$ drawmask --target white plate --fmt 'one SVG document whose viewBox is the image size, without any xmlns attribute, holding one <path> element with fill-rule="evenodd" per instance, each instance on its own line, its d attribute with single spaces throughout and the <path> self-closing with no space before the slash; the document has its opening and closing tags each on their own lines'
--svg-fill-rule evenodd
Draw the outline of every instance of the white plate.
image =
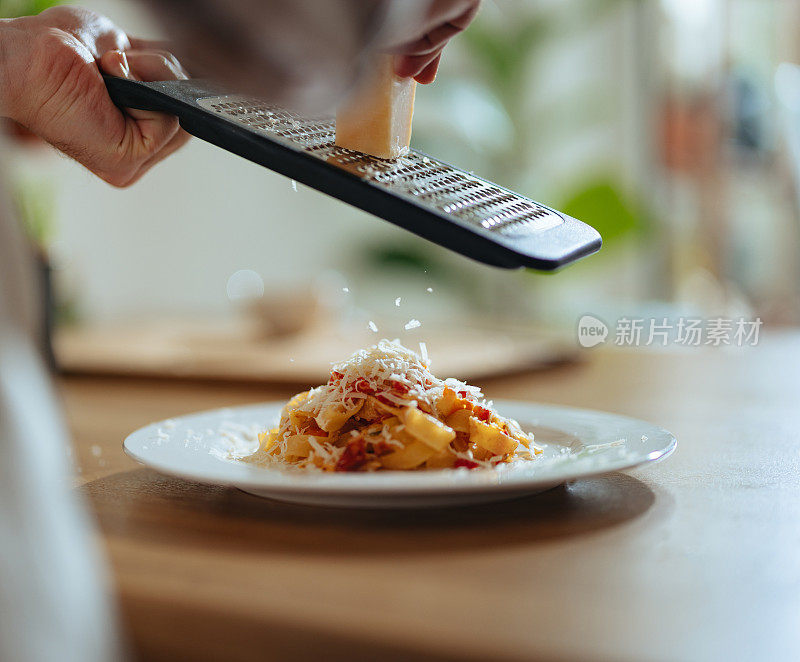
<svg viewBox="0 0 800 662">
<path fill-rule="evenodd" d="M 283 401 L 203 412 L 151 424 L 131 434 L 124 442 L 124 449 L 131 457 L 160 472 L 204 483 L 230 485 L 259 496 L 304 504 L 366 508 L 424 507 L 469 504 L 507 499 L 540 492 L 572 479 L 630 468 L 663 459 L 673 452 L 677 442 L 671 433 L 649 423 L 603 412 L 509 401 L 495 401 L 494 407 L 500 414 L 517 419 L 524 429 L 535 434 L 536 443 L 545 450 L 535 461 L 521 461 L 495 469 L 374 472 L 370 473 L 324 473 L 255 466 L 236 459 L 252 453 L 258 446 L 256 433 L 276 424 Z"/>
</svg>

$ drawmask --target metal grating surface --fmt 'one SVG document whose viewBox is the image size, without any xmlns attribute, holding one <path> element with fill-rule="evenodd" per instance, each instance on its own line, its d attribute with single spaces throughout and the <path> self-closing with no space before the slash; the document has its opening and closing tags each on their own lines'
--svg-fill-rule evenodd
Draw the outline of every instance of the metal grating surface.
<svg viewBox="0 0 800 662">
<path fill-rule="evenodd" d="M 505 235 L 522 235 L 541 232 L 564 222 L 560 215 L 534 201 L 497 186 L 487 181 L 412 150 L 408 155 L 395 160 L 386 161 L 334 146 L 335 124 L 333 120 L 309 120 L 282 109 L 239 96 L 206 97 L 197 101 L 199 106 L 275 140 L 279 140 L 322 160 L 336 165 L 396 194 L 413 200 L 452 218 L 488 231 Z"/>
</svg>

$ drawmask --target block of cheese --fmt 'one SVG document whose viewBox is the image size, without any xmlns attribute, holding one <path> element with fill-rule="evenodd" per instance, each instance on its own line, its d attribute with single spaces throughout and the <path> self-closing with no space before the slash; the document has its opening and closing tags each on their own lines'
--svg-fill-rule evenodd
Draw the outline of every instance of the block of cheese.
<svg viewBox="0 0 800 662">
<path fill-rule="evenodd" d="M 392 159 L 406 154 L 409 148 L 416 83 L 412 78 L 401 78 L 395 75 L 393 67 L 393 55 L 378 55 L 371 64 L 361 83 L 338 110 L 336 118 L 336 145 L 384 159 Z"/>
</svg>

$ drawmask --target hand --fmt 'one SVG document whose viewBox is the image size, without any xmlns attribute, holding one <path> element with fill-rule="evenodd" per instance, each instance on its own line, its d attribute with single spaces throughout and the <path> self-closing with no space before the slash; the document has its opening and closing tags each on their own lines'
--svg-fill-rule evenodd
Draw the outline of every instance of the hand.
<svg viewBox="0 0 800 662">
<path fill-rule="evenodd" d="M 478 11 L 480 0 L 433 0 L 418 34 L 422 36 L 392 48 L 392 52 L 399 54 L 395 63 L 395 72 L 402 77 L 412 77 L 418 82 L 424 84 L 432 83 L 435 79 L 441 59 L 443 49 L 452 38 L 464 30 L 471 23 Z"/>
<path fill-rule="evenodd" d="M 354 85 L 367 48 L 398 53 L 396 73 L 428 84 L 435 78 L 442 51 L 451 38 L 466 28 L 478 11 L 479 0 L 234 0 L 145 0 L 168 30 L 184 61 L 191 63 L 192 70 L 202 77 L 214 78 L 232 89 L 313 115 L 332 111 Z"/>
<path fill-rule="evenodd" d="M 186 73 L 175 58 L 152 42 L 132 39 L 105 17 L 84 9 L 73 7 L 55 7 L 36 16 L 0 21 L 0 115 L 15 120 L 85 166 L 104 180 L 115 186 L 128 186 L 137 180 L 155 164 L 176 150 L 188 140 L 188 135 L 180 129 L 177 118 L 161 113 L 119 109 L 112 102 L 106 90 L 101 73 L 148 81 L 187 78 Z"/>
</svg>

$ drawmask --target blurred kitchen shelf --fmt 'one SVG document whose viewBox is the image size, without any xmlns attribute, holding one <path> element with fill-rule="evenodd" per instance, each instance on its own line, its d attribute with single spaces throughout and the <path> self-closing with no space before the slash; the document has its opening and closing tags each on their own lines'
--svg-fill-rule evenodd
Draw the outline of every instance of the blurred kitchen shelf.
<svg viewBox="0 0 800 662">
<path fill-rule="evenodd" d="M 400 333 L 382 332 L 393 327 L 376 320 L 381 333 L 374 333 L 366 329 L 334 327 L 328 324 L 309 327 L 301 333 L 282 337 L 265 338 L 245 323 L 219 323 L 162 320 L 143 323 L 62 328 L 54 336 L 54 351 L 60 371 L 72 374 L 112 375 L 213 380 L 317 384 L 327 381 L 332 361 L 344 359 L 355 350 L 375 343 L 379 338 L 400 336 L 402 343 L 417 350 L 420 341 L 425 342 L 434 373 L 472 381 L 535 369 L 578 358 L 575 343 L 528 327 L 495 329 L 460 323 L 454 328 L 429 325 Z"/>
</svg>

